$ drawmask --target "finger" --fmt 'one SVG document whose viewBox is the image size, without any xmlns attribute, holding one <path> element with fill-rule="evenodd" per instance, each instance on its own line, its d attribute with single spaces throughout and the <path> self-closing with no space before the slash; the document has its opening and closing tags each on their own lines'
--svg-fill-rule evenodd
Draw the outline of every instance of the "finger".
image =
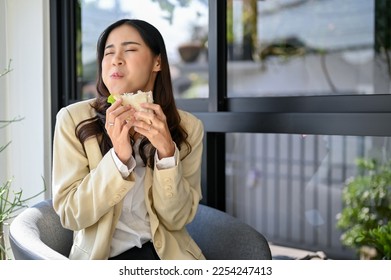
<svg viewBox="0 0 391 280">
<path fill-rule="evenodd" d="M 158 121 L 156 116 L 153 112 L 149 112 L 140 111 L 136 112 L 135 112 L 134 116 L 137 121 L 142 121 L 148 123 L 146 124 L 157 123 L 157 121 Z"/>
<path fill-rule="evenodd" d="M 134 121 L 134 126 L 140 128 L 145 129 L 149 128 L 152 124 L 152 122 L 148 119 L 137 119 L 137 117 Z"/>
<path fill-rule="evenodd" d="M 106 111 L 106 116 L 111 113 L 111 112 L 115 110 L 119 107 L 120 107 L 122 103 L 122 99 L 120 98 L 116 100 Z"/>
<path fill-rule="evenodd" d="M 152 125 L 154 124 L 143 122 L 145 121 L 135 121 L 133 125 L 135 131 L 149 138 L 150 137 L 153 135 L 156 135 L 158 132 L 157 128 Z"/>
<path fill-rule="evenodd" d="M 150 110 L 155 114 L 159 116 L 164 114 L 160 105 L 159 104 L 151 103 L 141 103 L 140 105 L 142 108 Z"/>
<path fill-rule="evenodd" d="M 106 129 L 111 127 L 114 126 L 115 120 L 115 114 L 114 112 L 121 106 L 121 102 L 123 101 L 118 100 L 112 104 L 106 111 L 106 123 L 105 125 Z"/>
<path fill-rule="evenodd" d="M 129 138 L 129 132 L 131 129 L 133 125 L 129 122 L 125 122 L 122 128 L 121 133 L 120 132 L 121 137 L 125 137 Z M 129 141 L 130 143 L 130 140 Z"/>
<path fill-rule="evenodd" d="M 108 112 L 106 112 L 106 124 L 108 124 L 110 126 L 114 125 L 116 121 L 116 119 L 119 119 L 120 124 L 122 120 L 126 118 L 131 117 L 134 113 L 134 109 L 131 108 L 133 107 L 126 105 L 128 106 L 120 106 L 117 108 Z"/>
<path fill-rule="evenodd" d="M 105 126 L 106 128 L 106 130 L 111 130 L 116 129 L 117 131 L 121 131 L 125 125 L 129 124 L 130 127 L 132 127 L 135 120 L 134 117 L 129 115 L 130 114 L 123 113 L 115 118 L 113 122 L 107 121 Z"/>
<path fill-rule="evenodd" d="M 134 122 L 135 120 L 135 115 L 134 117 L 135 112 L 136 112 L 134 108 L 132 108 L 129 104 L 128 110 L 125 110 L 122 112 L 116 117 L 120 123 L 125 122 L 130 122 L 130 121 Z"/>
<path fill-rule="evenodd" d="M 129 134 L 129 132 L 133 126 L 131 122 L 127 122 L 125 121 L 121 124 L 117 118 L 116 124 L 109 130 L 108 131 L 109 136 L 112 141 L 114 146 L 117 147 L 121 146 L 121 143 L 130 143 Z"/>
</svg>

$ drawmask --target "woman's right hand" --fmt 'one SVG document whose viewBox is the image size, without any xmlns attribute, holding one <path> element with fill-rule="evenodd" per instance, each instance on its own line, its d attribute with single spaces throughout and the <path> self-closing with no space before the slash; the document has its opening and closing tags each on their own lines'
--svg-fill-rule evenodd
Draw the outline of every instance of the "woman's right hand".
<svg viewBox="0 0 391 280">
<path fill-rule="evenodd" d="M 106 122 L 105 127 L 108 134 L 112 142 L 114 150 L 119 159 L 126 165 L 132 155 L 132 148 L 130 136 L 129 132 L 134 122 L 134 116 L 135 110 L 129 105 L 121 106 L 122 99 L 120 98 L 108 108 L 106 112 Z"/>
</svg>

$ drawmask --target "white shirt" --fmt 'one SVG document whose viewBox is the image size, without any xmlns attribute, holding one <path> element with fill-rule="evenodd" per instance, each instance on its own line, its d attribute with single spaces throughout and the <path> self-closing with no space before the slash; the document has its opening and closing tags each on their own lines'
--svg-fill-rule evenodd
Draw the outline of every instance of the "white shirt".
<svg viewBox="0 0 391 280">
<path fill-rule="evenodd" d="M 135 246 L 141 248 L 143 244 L 151 240 L 151 232 L 148 212 L 145 205 L 144 188 L 145 167 L 138 151 L 141 140 L 139 137 L 133 147 L 135 154 L 135 158 L 132 156 L 127 165 L 124 165 L 115 153 L 113 147 L 110 151 L 119 171 L 123 178 L 127 178 L 132 171 L 134 171 L 135 179 L 135 185 L 127 194 L 124 199 L 123 209 L 114 233 L 111 245 L 110 257 L 116 256 Z M 177 148 L 175 145 L 175 152 L 173 157 L 159 159 L 156 151 L 155 156 L 155 168 L 162 169 L 166 169 L 174 167 L 178 156 Z"/>
</svg>

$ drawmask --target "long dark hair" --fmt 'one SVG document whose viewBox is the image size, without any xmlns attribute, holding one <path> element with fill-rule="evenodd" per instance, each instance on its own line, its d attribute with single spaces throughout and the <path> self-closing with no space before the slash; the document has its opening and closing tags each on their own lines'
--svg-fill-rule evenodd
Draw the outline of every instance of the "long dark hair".
<svg viewBox="0 0 391 280">
<path fill-rule="evenodd" d="M 162 36 L 158 30 L 153 26 L 145 21 L 134 19 L 123 19 L 113 23 L 104 30 L 100 36 L 97 43 L 97 59 L 98 71 L 96 88 L 98 94 L 91 106 L 95 109 L 96 113 L 95 117 L 85 120 L 78 124 L 76 128 L 76 134 L 78 138 L 83 144 L 89 138 L 94 136 L 98 138 L 102 155 L 107 153 L 113 145 L 105 129 L 106 115 L 106 109 L 110 106 L 107 102 L 107 98 L 110 94 L 102 79 L 102 67 L 101 63 L 103 59 L 105 45 L 108 37 L 112 30 L 124 24 L 128 24 L 136 29 L 146 44 L 155 55 L 160 55 L 161 61 L 161 69 L 157 74 L 154 86 L 153 95 L 154 102 L 160 105 L 166 117 L 168 126 L 173 140 L 179 149 L 184 142 L 188 149 L 187 154 L 191 152 L 191 147 L 187 140 L 188 135 L 184 128 L 180 126 L 180 116 L 177 110 L 173 93 L 172 84 L 169 66 L 165 44 Z M 141 141 L 139 151 L 140 155 L 143 160 L 144 164 L 154 168 L 154 155 L 156 150 L 145 136 Z"/>
</svg>

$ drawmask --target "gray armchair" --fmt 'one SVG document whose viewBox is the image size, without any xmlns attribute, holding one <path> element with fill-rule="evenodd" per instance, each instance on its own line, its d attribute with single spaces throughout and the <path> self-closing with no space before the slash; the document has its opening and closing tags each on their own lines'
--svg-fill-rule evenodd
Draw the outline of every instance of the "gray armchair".
<svg viewBox="0 0 391 280">
<path fill-rule="evenodd" d="M 193 222 L 187 226 L 188 231 L 202 250 L 207 259 L 214 259 L 221 260 L 225 259 L 240 260 L 267 260 L 272 259 L 270 249 L 267 241 L 263 235 L 251 227 L 226 213 L 204 205 L 200 205 L 196 216 Z M 32 259 L 66 259 L 71 249 L 73 236 L 72 231 L 65 229 L 61 226 L 60 219 L 54 211 L 51 200 L 45 200 L 25 210 L 17 216 L 11 224 L 10 229 L 10 242 L 13 254 L 15 259 L 31 260 Z"/>
</svg>

